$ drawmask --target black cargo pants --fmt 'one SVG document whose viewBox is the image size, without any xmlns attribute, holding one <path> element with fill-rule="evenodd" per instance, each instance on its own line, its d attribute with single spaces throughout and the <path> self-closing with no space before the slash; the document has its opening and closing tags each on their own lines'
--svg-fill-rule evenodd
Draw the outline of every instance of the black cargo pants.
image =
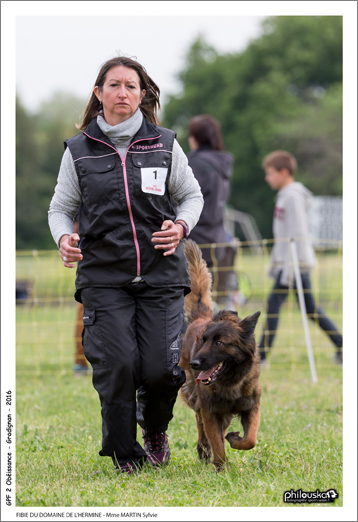
<svg viewBox="0 0 358 522">
<path fill-rule="evenodd" d="M 118 464 L 131 463 L 139 466 L 146 458 L 146 453 L 136 439 L 137 423 L 143 428 L 149 431 L 165 431 L 173 415 L 173 409 L 179 389 L 185 381 L 185 372 L 178 364 L 180 358 L 182 342 L 181 331 L 183 320 L 184 287 L 153 288 L 141 281 L 119 288 L 86 288 L 81 291 L 81 299 L 84 306 L 84 317 L 83 344 L 85 354 L 93 369 L 93 385 L 100 397 L 102 418 L 102 443 L 101 456 L 111 456 Z"/>
</svg>

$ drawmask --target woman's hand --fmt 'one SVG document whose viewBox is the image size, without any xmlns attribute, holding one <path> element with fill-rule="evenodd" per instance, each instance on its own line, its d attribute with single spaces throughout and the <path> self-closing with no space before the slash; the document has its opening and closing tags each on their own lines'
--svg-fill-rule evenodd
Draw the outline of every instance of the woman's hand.
<svg viewBox="0 0 358 522">
<path fill-rule="evenodd" d="M 69 268 L 73 268 L 77 265 L 73 264 L 83 259 L 80 248 L 77 248 L 77 242 L 81 239 L 77 233 L 74 233 L 70 235 L 63 235 L 60 240 L 60 251 L 59 253 L 63 261 L 63 265 Z"/>
<path fill-rule="evenodd" d="M 175 250 L 184 234 L 182 226 L 175 224 L 172 220 L 167 220 L 162 223 L 161 231 L 153 233 L 152 243 L 153 242 L 157 244 L 153 247 L 156 249 L 162 249 L 167 251 L 162 254 L 165 256 L 172 255 L 175 251 Z"/>
</svg>

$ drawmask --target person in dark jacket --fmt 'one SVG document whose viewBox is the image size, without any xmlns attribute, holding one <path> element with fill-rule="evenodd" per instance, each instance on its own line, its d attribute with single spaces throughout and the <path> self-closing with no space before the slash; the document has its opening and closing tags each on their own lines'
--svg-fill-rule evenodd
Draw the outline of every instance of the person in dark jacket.
<svg viewBox="0 0 358 522">
<path fill-rule="evenodd" d="M 140 469 L 146 460 L 154 466 L 168 464 L 170 457 L 170 450 L 166 431 L 173 416 L 173 409 L 179 389 L 185 381 L 185 372 L 178 364 L 180 358 L 184 295 L 190 291 L 190 277 L 181 239 L 189 234 L 195 226 L 203 206 L 202 194 L 184 153 L 175 138 L 175 133 L 158 125 L 159 89 L 138 61 L 121 56 L 107 61 L 101 67 L 81 125 L 82 132 L 67 140 L 56 187 L 49 209 L 49 225 L 65 267 L 74 268 L 77 263 L 75 300 L 83 304 L 83 342 L 84 352 L 93 369 L 93 384 L 100 397 L 102 420 L 102 443 L 101 456 L 111 456 L 117 472 L 131 474 Z M 136 440 L 137 423 L 142 427 L 143 447 Z M 79 209 L 79 232 L 73 233 L 73 220 Z M 172 200 L 179 206 L 175 212 Z"/>
<path fill-rule="evenodd" d="M 230 194 L 230 184 L 233 168 L 233 156 L 224 150 L 221 127 L 218 121 L 210 115 L 198 115 L 188 120 L 188 140 L 191 151 L 188 156 L 189 165 L 192 169 L 195 177 L 198 181 L 204 198 L 204 206 L 198 222 L 191 234 L 191 239 L 195 241 L 200 245 L 229 243 L 231 239 L 224 226 L 225 217 L 224 210 Z M 235 308 L 235 304 L 232 298 L 233 294 L 237 289 L 237 278 L 235 272 L 222 270 L 213 274 L 213 288 L 218 293 L 217 302 L 224 304 L 226 308 Z M 210 268 L 217 264 L 218 268 L 233 266 L 236 250 L 229 245 L 216 247 L 214 253 L 210 247 L 202 247 L 203 257 Z M 235 284 L 228 288 L 228 282 L 233 280 Z M 229 291 L 228 295 L 223 295 Z"/>
</svg>

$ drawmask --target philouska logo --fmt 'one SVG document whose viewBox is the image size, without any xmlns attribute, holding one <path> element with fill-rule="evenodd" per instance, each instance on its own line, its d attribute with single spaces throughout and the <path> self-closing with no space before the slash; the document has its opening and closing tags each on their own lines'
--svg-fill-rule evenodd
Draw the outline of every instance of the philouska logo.
<svg viewBox="0 0 358 522">
<path fill-rule="evenodd" d="M 285 491 L 283 495 L 283 501 L 286 503 L 334 503 L 339 496 L 336 490 L 331 488 L 326 491 L 322 492 L 318 489 L 313 492 L 305 492 L 300 489 L 296 491 L 292 489 L 289 491 Z"/>
</svg>

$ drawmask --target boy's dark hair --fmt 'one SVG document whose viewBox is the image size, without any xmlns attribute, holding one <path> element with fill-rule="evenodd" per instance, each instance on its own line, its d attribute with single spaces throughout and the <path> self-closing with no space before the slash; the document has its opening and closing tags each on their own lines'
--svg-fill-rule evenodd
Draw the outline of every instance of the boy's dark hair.
<svg viewBox="0 0 358 522">
<path fill-rule="evenodd" d="M 278 150 L 272 152 L 265 157 L 262 162 L 262 166 L 265 170 L 266 168 L 271 167 L 279 171 L 285 168 L 289 171 L 293 177 L 297 169 L 297 162 L 295 157 L 290 153 L 286 151 L 282 150 Z"/>
<path fill-rule="evenodd" d="M 188 135 L 194 137 L 200 146 L 205 145 L 209 145 L 211 149 L 216 150 L 224 150 L 221 127 L 219 123 L 216 119 L 209 115 L 203 114 L 205 115 L 198 115 L 190 119 L 188 123 Z"/>
</svg>

